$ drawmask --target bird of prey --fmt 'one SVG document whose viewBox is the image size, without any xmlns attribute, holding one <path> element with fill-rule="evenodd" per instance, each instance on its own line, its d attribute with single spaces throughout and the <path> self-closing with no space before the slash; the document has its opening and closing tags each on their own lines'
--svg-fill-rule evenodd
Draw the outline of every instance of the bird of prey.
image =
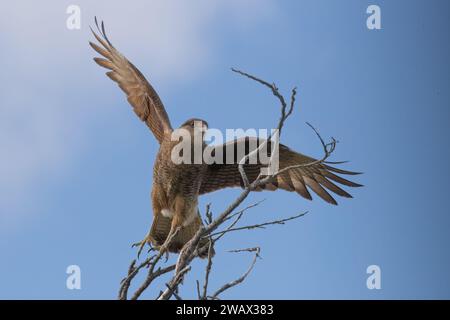
<svg viewBox="0 0 450 320">
<path fill-rule="evenodd" d="M 153 221 L 150 231 L 140 244 L 151 243 L 154 247 L 171 252 L 178 252 L 186 242 L 190 240 L 202 225 L 202 221 L 198 208 L 198 196 L 229 187 L 243 187 L 242 177 L 238 169 L 238 152 L 234 153 L 235 162 L 230 164 L 227 160 L 221 163 L 177 164 L 171 161 L 171 151 L 178 142 L 171 139 L 173 129 L 163 104 L 154 88 L 133 64 L 113 46 L 106 35 L 103 23 L 99 27 L 96 19 L 97 32 L 91 30 L 99 44 L 90 42 L 91 47 L 103 57 L 94 57 L 95 63 L 109 70 L 106 74 L 125 92 L 128 101 L 137 115 L 149 128 L 159 143 L 159 150 L 156 157 L 153 170 L 153 182 L 151 195 L 153 214 Z M 320 162 L 310 166 L 293 168 L 279 175 L 260 188 L 267 190 L 281 189 L 297 193 L 310 201 L 312 197 L 308 188 L 328 203 L 336 205 L 337 203 L 327 189 L 340 196 L 350 198 L 352 196 L 334 183 L 352 187 L 362 186 L 343 178 L 337 174 L 354 175 L 359 173 L 339 169 Z M 311 163 L 315 159 L 292 150 L 286 146 L 279 144 L 279 168 Z M 222 155 L 225 159 L 229 147 L 237 149 L 240 144 L 245 146 L 245 154 L 249 152 L 251 142 L 257 139 L 257 144 L 263 143 L 258 138 L 244 137 L 216 147 L 216 150 L 223 149 Z M 208 125 L 206 121 L 197 118 L 185 121 L 180 127 L 193 135 L 196 124 L 200 123 L 202 129 L 207 129 Z M 262 167 L 261 163 L 248 164 L 243 165 L 250 183 L 256 179 Z M 172 235 L 172 242 L 164 243 Z M 202 148 L 207 146 L 204 142 Z"/>
</svg>

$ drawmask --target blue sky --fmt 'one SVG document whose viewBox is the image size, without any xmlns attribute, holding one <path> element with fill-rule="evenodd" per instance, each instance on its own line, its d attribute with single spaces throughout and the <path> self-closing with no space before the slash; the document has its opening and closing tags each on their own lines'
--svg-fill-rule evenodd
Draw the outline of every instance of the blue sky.
<svg viewBox="0 0 450 320">
<path fill-rule="evenodd" d="M 340 199 L 337 208 L 317 200 L 309 202 L 289 192 L 253 193 L 246 204 L 267 198 L 263 204 L 248 213 L 246 224 L 310 211 L 305 217 L 284 226 L 230 235 L 219 245 L 213 269 L 212 290 L 244 273 L 252 257 L 227 252 L 231 249 L 260 245 L 262 258 L 244 284 L 228 292 L 223 298 L 328 299 L 450 298 L 449 211 L 447 207 L 449 169 L 448 164 L 450 48 L 448 34 L 450 4 L 445 1 L 328 1 L 251 1 L 133 1 L 133 5 L 83 1 L 41 2 L 39 6 L 27 0 L 2 4 L 2 12 L 10 18 L 1 20 L 0 129 L 0 298 L 115 299 L 119 282 L 136 253 L 129 245 L 143 237 L 151 223 L 150 192 L 153 162 L 158 146 L 149 131 L 134 115 L 121 92 L 93 62 L 88 25 L 93 23 L 94 14 L 105 20 L 111 41 L 144 73 L 159 92 L 175 127 L 191 116 L 207 119 L 212 128 L 270 128 L 275 125 L 279 109 L 269 91 L 228 71 L 233 66 L 275 82 L 286 95 L 294 85 L 299 88 L 297 109 L 285 128 L 281 141 L 294 149 L 318 157 L 322 148 L 304 121 L 312 122 L 325 137 L 335 136 L 340 142 L 332 159 L 352 161 L 342 167 L 365 172 L 357 180 L 366 186 L 352 191 L 354 200 Z M 201 209 L 210 201 L 214 212 L 219 213 L 240 191 L 227 190 L 201 197 Z M 198 261 L 180 293 L 186 298 L 195 297 L 194 280 L 203 278 L 204 261 Z M 66 267 L 73 264 L 81 266 L 82 290 L 66 289 Z M 66 8 L 72 3 L 81 6 L 81 30 L 66 29 Z M 381 7 L 382 30 L 368 30 L 366 8 L 372 3 Z M 381 267 L 381 290 L 366 289 L 366 267 L 374 264 Z M 155 297 L 156 290 L 144 296 Z"/>
</svg>

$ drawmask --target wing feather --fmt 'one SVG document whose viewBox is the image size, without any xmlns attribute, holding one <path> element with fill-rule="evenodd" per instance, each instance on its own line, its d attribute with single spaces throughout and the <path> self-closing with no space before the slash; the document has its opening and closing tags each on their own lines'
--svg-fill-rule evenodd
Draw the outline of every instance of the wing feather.
<svg viewBox="0 0 450 320">
<path fill-rule="evenodd" d="M 97 64 L 109 70 L 106 74 L 110 79 L 117 83 L 120 88 L 126 93 L 128 102 L 132 105 L 134 111 L 141 120 L 145 122 L 159 142 L 161 143 L 165 135 L 171 133 L 172 129 L 169 118 L 161 100 L 154 89 L 138 69 L 124 56 L 113 46 L 107 37 L 105 31 L 103 22 L 100 30 L 96 18 L 95 20 L 99 35 L 91 29 L 94 36 L 101 46 L 89 41 L 90 46 L 103 57 L 101 58 L 95 56 L 94 60 Z"/>
<path fill-rule="evenodd" d="M 316 161 L 315 159 L 296 152 L 281 144 L 279 150 L 279 160 L 280 170 L 287 167 L 298 166 L 280 174 L 267 184 L 257 190 L 271 190 L 281 189 L 292 192 L 296 192 L 304 198 L 311 200 L 312 198 L 308 188 L 315 193 L 326 202 L 336 205 L 336 201 L 327 190 L 329 190 L 342 197 L 351 198 L 351 195 L 329 180 L 351 187 L 359 187 L 361 185 L 345 179 L 332 172 L 349 175 L 355 175 L 360 173 L 335 168 L 322 163 L 308 164 Z M 229 187 L 243 187 L 243 182 L 237 164 L 241 159 L 234 157 L 235 164 L 226 164 L 226 148 L 232 148 L 235 152 L 240 146 L 245 149 L 245 154 L 247 154 L 259 146 L 265 140 L 251 137 L 246 137 L 218 146 L 212 146 L 212 148 L 222 148 L 222 153 L 224 157 L 221 164 L 215 163 L 209 166 L 200 189 L 200 194 L 206 193 Z M 264 166 L 260 163 L 254 164 L 247 163 L 243 167 L 250 182 L 254 181 L 258 176 Z M 270 141 L 267 145 L 267 150 L 271 150 Z M 253 149 L 249 146 L 253 145 Z"/>
</svg>

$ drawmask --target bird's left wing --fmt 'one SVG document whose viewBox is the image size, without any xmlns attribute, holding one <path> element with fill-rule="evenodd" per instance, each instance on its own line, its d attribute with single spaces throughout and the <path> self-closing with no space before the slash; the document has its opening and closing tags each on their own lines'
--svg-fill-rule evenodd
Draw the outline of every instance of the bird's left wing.
<svg viewBox="0 0 450 320">
<path fill-rule="evenodd" d="M 274 178 L 265 185 L 261 186 L 257 191 L 282 189 L 288 191 L 294 191 L 305 198 L 311 200 L 312 198 L 308 188 L 312 190 L 325 201 L 332 204 L 338 204 L 330 194 L 327 189 L 340 196 L 348 198 L 352 196 L 335 184 L 336 183 L 351 187 L 359 187 L 361 185 L 345 179 L 336 174 L 354 175 L 359 173 L 344 170 L 332 167 L 324 163 L 320 163 L 312 158 L 296 152 L 279 143 L 279 170 L 289 167 L 294 167 L 282 173 Z M 227 143 L 222 145 L 206 147 L 211 148 L 208 152 L 214 156 L 220 151 L 219 159 L 221 163 L 214 163 L 209 165 L 201 185 L 199 194 L 203 194 L 229 187 L 244 187 L 241 175 L 238 168 L 239 161 L 246 155 L 260 146 L 265 140 L 252 137 L 244 137 Z M 260 173 L 262 168 L 267 166 L 258 158 L 253 164 L 248 160 L 243 167 L 250 183 L 256 179 Z M 270 141 L 265 145 L 268 151 L 266 155 L 271 156 L 271 146 Z"/>
<path fill-rule="evenodd" d="M 117 83 L 122 90 L 126 93 L 128 102 L 132 105 L 135 112 L 140 119 L 146 123 L 160 144 L 163 139 L 165 134 L 172 132 L 170 121 L 162 102 L 154 89 L 138 69 L 112 45 L 106 35 L 103 23 L 101 25 L 101 30 L 96 19 L 95 20 L 99 34 L 90 29 L 101 46 L 94 43 L 90 42 L 91 47 L 103 57 L 98 57 L 94 58 L 95 62 L 101 66 L 110 70 L 106 73 L 108 77 Z"/>
</svg>

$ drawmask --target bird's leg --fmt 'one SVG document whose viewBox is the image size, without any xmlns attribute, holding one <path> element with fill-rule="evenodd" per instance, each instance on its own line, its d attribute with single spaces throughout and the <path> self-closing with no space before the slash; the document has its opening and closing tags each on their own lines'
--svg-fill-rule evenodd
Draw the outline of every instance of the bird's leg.
<svg viewBox="0 0 450 320">
<path fill-rule="evenodd" d="M 156 247 L 157 241 L 151 236 L 152 232 L 152 227 L 150 227 L 150 228 L 143 240 L 140 241 L 136 243 L 132 244 L 132 247 L 139 247 L 138 252 L 138 260 L 140 255 L 140 254 L 147 243 L 150 247 L 149 252 L 153 249 L 159 250 L 158 249 L 157 245 Z M 157 198 L 154 198 L 154 192 L 158 190 L 153 188 L 152 193 L 152 203 L 153 207 L 154 219 L 156 219 L 159 212 L 161 212 L 161 207 Z"/>
<path fill-rule="evenodd" d="M 175 214 L 173 218 L 171 223 L 171 227 L 169 232 L 164 243 L 158 248 L 159 251 L 165 253 L 169 254 L 169 247 L 172 241 L 176 236 L 182 227 L 182 223 L 180 217 L 180 215 Z"/>
</svg>

